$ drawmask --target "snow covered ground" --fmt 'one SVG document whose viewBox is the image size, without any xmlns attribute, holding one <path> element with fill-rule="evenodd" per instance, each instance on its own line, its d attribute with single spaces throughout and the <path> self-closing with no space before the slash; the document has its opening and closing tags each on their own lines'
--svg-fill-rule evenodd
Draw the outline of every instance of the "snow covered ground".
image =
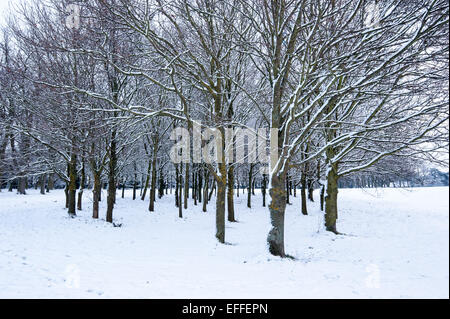
<svg viewBox="0 0 450 319">
<path fill-rule="evenodd" d="M 262 197 L 254 196 L 252 210 L 246 208 L 246 196 L 236 197 L 236 213 L 239 223 L 228 223 L 226 230 L 227 245 L 218 244 L 214 237 L 214 206 L 210 203 L 208 213 L 201 213 L 201 206 L 194 206 L 191 201 L 183 219 L 178 219 L 171 194 L 156 202 L 156 213 L 147 212 L 148 201 L 132 201 L 130 190 L 122 200 L 119 192 L 114 215 L 116 223 L 122 223 L 122 227 L 114 227 L 104 221 L 105 201 L 101 203 L 102 219 L 91 220 L 91 192 L 85 192 L 84 208 L 75 219 L 69 218 L 64 207 L 64 193 L 59 189 L 43 196 L 31 189 L 25 197 L 3 190 L 0 194 L 0 298 L 297 298 L 449 298 L 449 206 L 448 187 L 437 188 L 359 190 L 355 189 L 341 189 L 339 195 L 339 210 L 338 229 L 347 235 L 335 235 L 324 231 L 321 226 L 323 217 L 317 203 L 309 204 L 310 216 L 300 215 L 300 198 L 290 197 L 294 205 L 288 205 L 286 219 L 286 251 L 297 260 L 275 258 L 267 253 L 265 241 L 269 226 L 268 211 L 261 207 Z"/>
</svg>

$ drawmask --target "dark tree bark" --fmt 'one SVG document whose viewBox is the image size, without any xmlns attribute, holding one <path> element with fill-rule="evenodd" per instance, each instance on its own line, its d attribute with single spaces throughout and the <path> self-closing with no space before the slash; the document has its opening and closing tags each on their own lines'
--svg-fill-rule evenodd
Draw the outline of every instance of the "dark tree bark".
<svg viewBox="0 0 450 319">
<path fill-rule="evenodd" d="M 161 199 L 164 195 L 164 190 L 166 187 L 164 178 L 162 169 L 160 168 L 159 172 L 159 176 L 158 178 L 159 182 L 158 193 L 158 198 Z"/>
<path fill-rule="evenodd" d="M 226 181 L 227 175 L 226 164 L 222 163 L 218 164 L 220 175 L 216 182 L 217 189 L 216 204 L 216 237 L 220 243 L 225 243 L 225 208 L 226 186 Z"/>
<path fill-rule="evenodd" d="M 232 165 L 228 168 L 227 195 L 227 203 L 228 221 L 231 222 L 236 222 L 235 218 L 234 205 L 234 168 Z"/>
<path fill-rule="evenodd" d="M 180 176 L 179 169 L 179 164 L 175 164 L 175 206 L 178 207 L 179 207 L 180 204 L 179 199 L 179 193 L 178 195 L 179 189 L 179 174 Z"/>
<path fill-rule="evenodd" d="M 184 189 L 184 209 L 187 209 L 188 207 L 189 189 L 189 163 L 185 163 L 185 172 Z"/>
<path fill-rule="evenodd" d="M 65 208 L 69 209 L 69 184 L 70 183 L 66 182 L 66 185 L 64 189 L 65 197 Z"/>
<path fill-rule="evenodd" d="M 248 190 L 247 197 L 247 207 L 250 208 L 251 208 L 251 191 L 253 176 L 253 171 L 254 165 L 255 164 L 251 163 L 249 165 L 248 183 L 248 187 L 247 192 Z"/>
<path fill-rule="evenodd" d="M 149 159 L 147 170 L 146 178 L 143 189 L 141 197 L 141 200 L 145 200 L 147 189 L 149 185 L 150 180 L 150 176 L 151 170 L 152 160 Z"/>
<path fill-rule="evenodd" d="M 93 173 L 94 178 L 93 193 L 93 215 L 92 215 L 94 219 L 98 219 L 99 215 L 99 203 L 101 191 L 101 180 L 100 173 L 94 170 Z"/>
<path fill-rule="evenodd" d="M 182 174 L 180 171 L 179 175 L 177 175 L 178 186 L 179 190 L 178 188 L 175 193 L 177 194 L 178 198 L 178 206 L 179 218 L 183 218 L 182 210 L 183 208 L 181 202 L 182 204 Z M 180 165 L 182 165 L 181 163 Z"/>
<path fill-rule="evenodd" d="M 263 199 L 263 203 L 262 206 L 265 207 L 266 207 L 266 195 L 267 183 L 266 176 L 267 175 L 263 174 L 262 184 L 262 188 L 261 191 Z"/>
<path fill-rule="evenodd" d="M 308 199 L 312 202 L 314 202 L 313 194 L 314 190 L 314 181 L 310 179 L 307 184 L 308 184 Z"/>
<path fill-rule="evenodd" d="M 46 178 L 46 174 L 42 174 L 40 177 L 40 194 L 45 195 L 46 191 L 45 193 Z M 1 187 L 1 181 L 0 183 L 0 189 Z"/>
<path fill-rule="evenodd" d="M 18 193 L 22 195 L 26 195 L 26 181 L 27 177 L 23 176 L 18 178 Z"/>
<path fill-rule="evenodd" d="M 302 170 L 301 175 L 301 211 L 303 215 L 308 215 L 307 208 L 307 201 L 306 190 L 307 186 L 306 175 L 305 170 Z"/>
<path fill-rule="evenodd" d="M 204 176 L 203 195 L 203 201 L 202 210 L 203 212 L 207 212 L 208 194 L 209 178 L 209 174 L 207 170 L 205 168 L 204 170 Z"/>
<path fill-rule="evenodd" d="M 192 197 L 194 201 L 194 204 L 196 207 L 197 203 L 197 194 L 198 190 L 197 176 L 198 175 L 197 172 L 194 171 L 192 174 L 193 187 L 192 192 Z"/>
<path fill-rule="evenodd" d="M 320 189 L 320 207 L 321 211 L 324 211 L 324 207 L 325 193 L 325 187 L 323 184 Z"/>
<path fill-rule="evenodd" d="M 82 160 L 81 174 L 80 189 L 78 193 L 77 205 L 77 209 L 80 210 L 82 210 L 82 199 L 83 193 L 86 183 L 85 163 L 85 162 L 86 161 Z"/>
<path fill-rule="evenodd" d="M 76 172 L 77 157 L 75 153 L 72 153 L 68 167 L 69 169 L 69 173 L 68 194 L 68 212 L 69 216 L 73 217 L 76 216 L 76 188 L 77 170 Z"/>
<path fill-rule="evenodd" d="M 272 181 L 271 186 L 269 193 L 271 197 L 271 201 L 269 205 L 270 216 L 271 224 L 271 229 L 268 235 L 267 239 L 269 247 L 269 252 L 273 255 L 278 256 L 285 257 L 284 240 L 284 223 L 286 203 L 286 196 L 285 177 L 285 173 L 277 176 L 272 176 Z"/>
<path fill-rule="evenodd" d="M 289 176 L 287 173 L 286 175 L 285 187 L 286 189 L 286 203 L 289 204 L 290 204 L 290 200 L 289 183 Z"/>
<path fill-rule="evenodd" d="M 116 192 L 116 179 L 115 177 L 116 173 L 117 161 L 116 146 L 117 148 L 116 141 L 116 131 L 113 129 L 111 137 L 111 143 L 109 153 L 109 159 L 108 184 L 107 207 L 106 217 L 106 221 L 112 223 L 113 221 L 113 210 L 115 202 Z"/>
<path fill-rule="evenodd" d="M 197 178 L 198 182 L 197 185 L 198 189 L 197 194 L 199 204 L 200 203 L 202 202 L 203 184 L 203 171 L 201 170 L 199 170 L 197 174 Z"/>
<path fill-rule="evenodd" d="M 336 163 L 333 163 L 330 168 L 327 175 L 327 183 L 325 201 L 325 222 L 326 230 L 338 234 L 336 226 L 336 222 L 338 217 L 337 210 L 338 181 L 338 168 Z"/>
<path fill-rule="evenodd" d="M 136 198 L 137 182 L 137 171 L 136 162 L 134 162 L 134 174 L 133 191 L 133 200 L 137 199 Z"/>
<path fill-rule="evenodd" d="M 154 210 L 154 206 L 156 190 L 156 176 L 157 170 L 156 166 L 157 162 L 157 148 L 155 145 L 153 152 L 152 164 L 151 175 L 151 185 L 150 194 L 149 211 L 153 212 Z"/>
<path fill-rule="evenodd" d="M 50 190 L 54 190 L 54 176 L 52 172 L 50 175 L 49 173 L 48 180 L 48 189 Z"/>
<path fill-rule="evenodd" d="M 211 188 L 208 195 L 208 201 L 211 201 L 212 195 L 216 187 L 216 182 L 215 178 L 212 178 L 212 183 Z"/>
</svg>

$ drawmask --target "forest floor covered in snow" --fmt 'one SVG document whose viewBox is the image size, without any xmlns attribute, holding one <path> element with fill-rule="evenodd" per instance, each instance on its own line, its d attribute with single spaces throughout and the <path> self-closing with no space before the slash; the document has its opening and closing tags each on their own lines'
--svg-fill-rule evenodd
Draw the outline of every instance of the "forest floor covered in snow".
<svg viewBox="0 0 450 319">
<path fill-rule="evenodd" d="M 121 198 L 118 190 L 114 215 L 115 223 L 123 226 L 115 228 L 104 220 L 106 200 L 101 202 L 101 219 L 91 219 L 92 193 L 85 190 L 84 206 L 76 218 L 69 218 L 64 207 L 64 192 L 58 189 L 42 196 L 36 190 L 29 190 L 27 195 L 20 195 L 2 190 L 0 194 L 0 298 L 449 298 L 449 206 L 448 187 L 407 189 L 340 189 L 339 194 L 339 210 L 338 229 L 346 235 L 337 235 L 324 231 L 322 224 L 323 215 L 317 202 L 309 203 L 309 216 L 301 216 L 299 192 L 287 207 L 285 240 L 287 253 L 294 256 L 295 260 L 273 257 L 267 252 L 266 238 L 269 227 L 268 209 L 262 207 L 261 195 L 253 196 L 253 209 L 246 208 L 246 194 L 235 199 L 237 223 L 226 223 L 226 246 L 215 241 L 215 218 L 213 201 L 208 206 L 208 212 L 204 213 L 190 201 L 182 219 L 178 218 L 173 196 L 169 194 L 156 202 L 156 213 L 147 211 L 148 201 L 131 200 L 131 189 Z"/>
</svg>

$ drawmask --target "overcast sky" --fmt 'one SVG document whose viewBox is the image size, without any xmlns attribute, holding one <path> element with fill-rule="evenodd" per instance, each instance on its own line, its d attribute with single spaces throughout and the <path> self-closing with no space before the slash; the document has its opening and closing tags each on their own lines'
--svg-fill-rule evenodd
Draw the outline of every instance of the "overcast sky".
<svg viewBox="0 0 450 319">
<path fill-rule="evenodd" d="M 15 4 L 19 3 L 22 1 L 20 0 L 0 0 L 0 22 L 2 25 L 5 21 L 5 17 L 9 12 L 10 11 L 9 6 L 10 3 Z"/>
</svg>

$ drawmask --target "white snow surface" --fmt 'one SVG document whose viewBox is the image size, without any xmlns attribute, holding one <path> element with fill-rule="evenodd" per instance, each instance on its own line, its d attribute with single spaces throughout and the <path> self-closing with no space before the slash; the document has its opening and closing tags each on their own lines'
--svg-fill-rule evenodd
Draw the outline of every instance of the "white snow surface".
<svg viewBox="0 0 450 319">
<path fill-rule="evenodd" d="M 252 210 L 246 207 L 246 194 L 235 198 L 237 223 L 226 223 L 226 245 L 216 243 L 214 203 L 210 201 L 207 213 L 201 212 L 201 205 L 194 206 L 191 199 L 183 219 L 179 219 L 173 196 L 169 194 L 156 201 L 156 212 L 148 212 L 148 200 L 131 200 L 131 190 L 127 190 L 124 200 L 117 192 L 117 202 L 114 212 L 115 223 L 121 223 L 122 227 L 114 227 L 104 220 L 106 200 L 101 201 L 101 219 L 91 219 L 92 193 L 85 190 L 83 209 L 76 218 L 69 218 L 64 207 L 64 192 L 58 189 L 42 196 L 35 190 L 29 190 L 27 195 L 20 195 L 2 190 L 0 194 L 0 298 L 449 298 L 449 206 L 448 187 L 405 189 L 340 189 L 338 229 L 346 235 L 337 235 L 324 231 L 318 201 L 309 204 L 309 216 L 301 216 L 299 191 L 287 207 L 285 236 L 286 250 L 296 260 L 273 257 L 267 252 L 266 238 L 269 227 L 269 216 L 267 208 L 263 208 L 261 195 L 253 196 Z"/>
</svg>

